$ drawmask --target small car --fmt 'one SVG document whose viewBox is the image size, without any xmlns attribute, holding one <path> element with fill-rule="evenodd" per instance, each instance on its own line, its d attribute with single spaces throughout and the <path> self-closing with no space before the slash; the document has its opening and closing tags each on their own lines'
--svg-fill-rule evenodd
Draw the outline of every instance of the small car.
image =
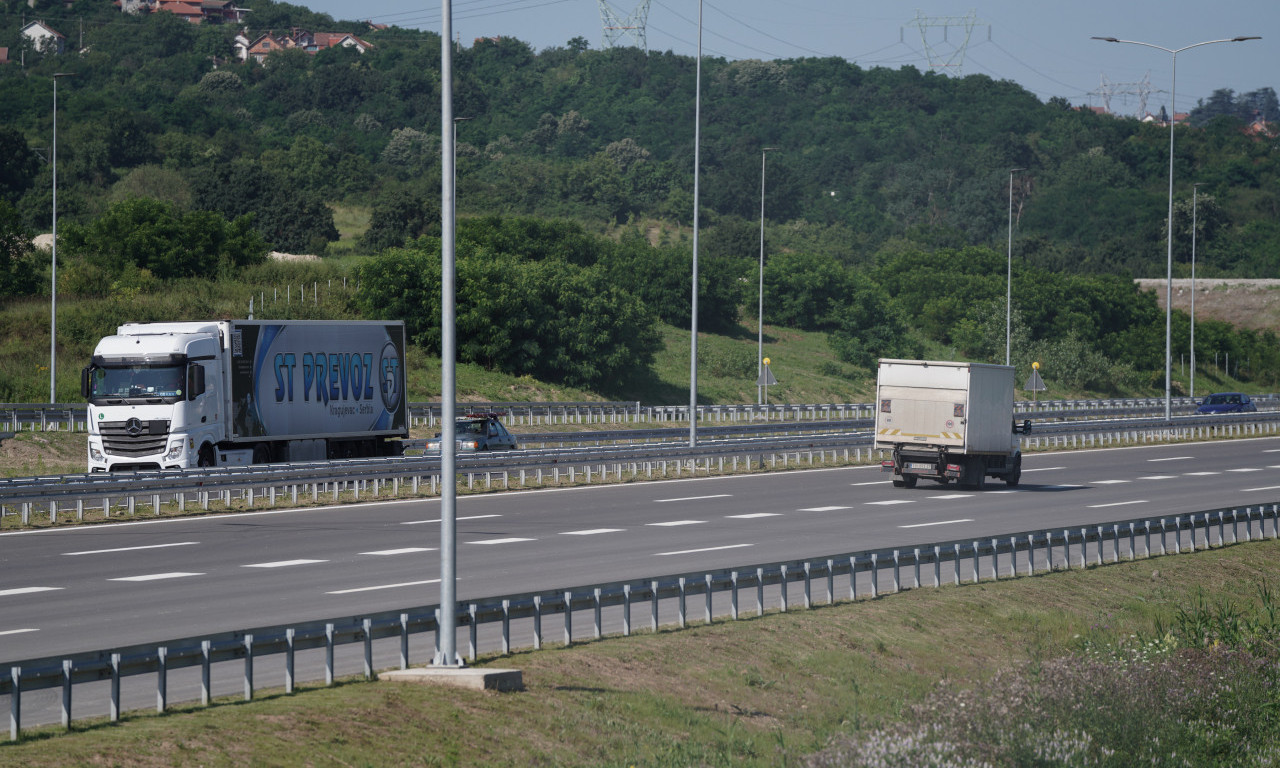
<svg viewBox="0 0 1280 768">
<path fill-rule="evenodd" d="M 455 437 L 457 450 L 461 452 L 504 450 L 514 450 L 518 448 L 517 440 L 500 421 L 501 413 L 472 413 L 458 418 L 455 422 Z M 441 436 L 439 432 L 432 438 L 427 441 L 426 452 L 439 452 L 441 448 Z"/>
<path fill-rule="evenodd" d="M 1235 392 L 1210 394 L 1202 401 L 1196 411 L 1197 414 L 1216 414 L 1246 412 L 1257 412 L 1256 406 L 1247 394 Z"/>
</svg>

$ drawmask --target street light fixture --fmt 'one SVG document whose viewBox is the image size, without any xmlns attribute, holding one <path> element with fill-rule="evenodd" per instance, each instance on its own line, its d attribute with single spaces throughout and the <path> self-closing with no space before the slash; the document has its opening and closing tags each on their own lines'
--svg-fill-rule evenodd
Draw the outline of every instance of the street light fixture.
<svg viewBox="0 0 1280 768">
<path fill-rule="evenodd" d="M 1006 347 L 1005 366 L 1010 365 L 1011 353 L 1011 279 L 1012 247 L 1012 220 L 1013 198 L 1013 177 L 1015 173 L 1026 169 L 1020 168 L 1014 168 L 1009 170 L 1009 199 L 1008 232 L 1007 288 L 1006 307 Z"/>
<path fill-rule="evenodd" d="M 760 251 L 759 264 L 758 321 L 758 352 L 757 405 L 763 404 L 763 334 L 763 281 L 764 259 L 765 191 L 765 159 L 769 151 L 776 151 L 778 147 L 763 147 L 762 152 L 761 179 Z"/>
<path fill-rule="evenodd" d="M 1190 397 L 1195 398 L 1195 390 L 1194 386 L 1195 380 L 1195 308 L 1196 286 L 1195 275 L 1197 228 L 1197 204 L 1198 188 L 1202 183 L 1193 183 L 1193 214 L 1192 237 L 1191 266 L 1191 288 L 1190 323 Z"/>
<path fill-rule="evenodd" d="M 52 243 L 51 264 L 52 268 L 51 287 L 51 333 L 50 356 L 50 404 L 56 403 L 56 319 L 57 243 L 57 84 L 59 78 L 73 76 L 77 73 L 53 73 L 53 102 L 52 151 L 51 155 L 52 171 Z"/>
<path fill-rule="evenodd" d="M 1205 41 L 1175 49 L 1143 42 L 1107 37 L 1094 36 L 1093 39 L 1114 43 L 1132 44 L 1155 49 L 1171 54 L 1172 62 L 1171 89 L 1169 124 L 1168 212 L 1167 219 L 1167 280 L 1166 313 L 1165 396 L 1165 420 L 1171 419 L 1171 341 L 1173 201 L 1174 128 L 1176 124 L 1176 58 L 1178 53 L 1194 48 L 1212 44 L 1238 42 L 1262 39 L 1258 36 L 1237 36 L 1232 38 Z"/>
</svg>

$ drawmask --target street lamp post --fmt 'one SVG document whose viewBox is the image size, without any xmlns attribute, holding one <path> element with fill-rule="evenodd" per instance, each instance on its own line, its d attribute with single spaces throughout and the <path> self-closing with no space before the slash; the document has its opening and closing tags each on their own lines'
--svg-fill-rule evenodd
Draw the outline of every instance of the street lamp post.
<svg viewBox="0 0 1280 768">
<path fill-rule="evenodd" d="M 1165 420 L 1171 418 L 1171 324 L 1172 302 L 1172 271 L 1174 130 L 1176 123 L 1176 58 L 1178 53 L 1194 48 L 1211 44 L 1237 42 L 1262 39 L 1258 36 L 1239 36 L 1231 38 L 1206 41 L 1174 49 L 1143 42 L 1106 37 L 1094 36 L 1092 39 L 1115 43 L 1132 44 L 1164 51 L 1170 54 L 1172 59 L 1170 112 L 1169 119 L 1168 211 L 1167 218 L 1167 274 L 1166 319 L 1165 390 Z"/>
<path fill-rule="evenodd" d="M 438 628 L 438 648 L 432 664 L 443 667 L 461 666 L 456 649 L 456 432 L 455 415 L 456 393 L 456 322 L 455 203 L 455 147 L 456 123 L 453 116 L 453 52 L 451 0 L 442 0 L 441 69 L 442 186 L 441 289 L 441 468 L 440 590 Z"/>
<path fill-rule="evenodd" d="M 1011 355 L 1011 287 L 1012 239 L 1013 180 L 1014 174 L 1025 169 L 1021 168 L 1014 168 L 1009 171 L 1008 259 L 1007 264 L 1007 286 L 1006 309 L 1006 347 L 1005 366 L 1010 365 Z"/>
<path fill-rule="evenodd" d="M 763 277 L 764 261 L 765 187 L 765 159 L 769 151 L 777 151 L 778 147 L 763 147 L 762 152 L 761 179 L 760 251 L 759 262 L 758 322 L 758 352 L 757 405 L 763 404 L 763 387 L 762 383 L 763 373 Z"/>
<path fill-rule="evenodd" d="M 1195 312 L 1196 285 L 1195 278 L 1196 249 L 1197 235 L 1197 200 L 1199 183 L 1194 183 L 1193 188 L 1193 214 L 1192 237 L 1191 266 L 1191 291 L 1190 314 L 1190 397 L 1195 397 Z"/>
<path fill-rule="evenodd" d="M 698 342 L 697 338 L 698 320 L 698 261 L 699 205 L 700 127 L 701 96 L 702 10 L 703 2 L 699 0 L 698 7 L 698 32 L 695 89 L 695 140 L 692 231 L 692 272 L 690 390 L 689 419 L 689 444 L 691 448 L 697 445 L 697 360 Z"/>
<path fill-rule="evenodd" d="M 56 296 L 57 274 L 57 84 L 59 78 L 72 76 L 76 73 L 53 73 L 53 113 L 51 161 L 52 167 L 52 216 L 51 277 L 51 333 L 50 356 L 50 403 L 56 403 Z"/>
</svg>

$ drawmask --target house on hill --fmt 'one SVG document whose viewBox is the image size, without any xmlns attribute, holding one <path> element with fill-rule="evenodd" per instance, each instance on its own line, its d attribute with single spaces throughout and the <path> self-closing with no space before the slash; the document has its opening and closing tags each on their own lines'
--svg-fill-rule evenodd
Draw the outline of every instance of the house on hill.
<svg viewBox="0 0 1280 768">
<path fill-rule="evenodd" d="M 66 37 L 41 21 L 33 21 L 28 23 L 20 29 L 19 34 L 25 39 L 30 41 L 34 49 L 43 53 L 61 54 L 65 51 L 66 43 Z"/>
<path fill-rule="evenodd" d="M 362 54 L 375 46 L 353 34 L 342 32 L 333 33 L 323 32 L 311 32 L 295 27 L 287 34 L 278 35 L 272 32 L 264 33 L 249 39 L 247 29 L 235 37 L 233 45 L 239 59 L 243 61 L 251 59 L 261 64 L 271 52 L 297 48 L 313 55 L 324 49 L 336 47 L 352 47 Z"/>
<path fill-rule="evenodd" d="M 237 7 L 234 0 L 115 0 L 123 12 L 135 14 L 142 13 L 169 12 L 193 24 L 206 23 L 237 23 L 243 20 L 245 14 L 249 13 L 251 9 Z"/>
</svg>

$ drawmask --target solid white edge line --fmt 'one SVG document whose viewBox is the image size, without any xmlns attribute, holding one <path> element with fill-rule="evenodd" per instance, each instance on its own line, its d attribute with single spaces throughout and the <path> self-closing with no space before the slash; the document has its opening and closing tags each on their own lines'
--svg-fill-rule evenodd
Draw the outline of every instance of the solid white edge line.
<svg viewBox="0 0 1280 768">
<path fill-rule="evenodd" d="M 455 520 L 458 521 L 482 519 L 501 517 L 501 514 L 487 514 L 483 515 L 477 515 L 456 517 Z M 401 522 L 402 525 L 411 525 L 422 524 L 441 523 L 443 519 L 433 519 L 429 520 L 420 520 Z"/>
<path fill-rule="evenodd" d="M 905 529 L 927 527 L 941 525 L 951 524 L 972 522 L 972 519 L 958 519 L 956 520 L 940 521 L 907 525 L 898 526 L 900 528 Z"/>
<path fill-rule="evenodd" d="M 755 546 L 752 544 L 736 544 L 732 545 L 728 545 L 687 550 L 655 553 L 655 556 L 671 556 L 733 549 L 750 547 Z"/>
<path fill-rule="evenodd" d="M 65 556 L 73 556 L 99 554 L 156 549 L 183 546 L 196 545 L 200 542 L 190 541 L 185 542 L 180 542 L 164 544 L 148 545 L 118 548 L 61 553 Z"/>
<path fill-rule="evenodd" d="M 332 595 L 341 595 L 387 589 L 434 584 L 440 583 L 440 579 L 431 579 L 427 580 L 401 583 L 357 588 L 352 588 L 343 590 L 329 591 L 324 594 Z"/>
</svg>

